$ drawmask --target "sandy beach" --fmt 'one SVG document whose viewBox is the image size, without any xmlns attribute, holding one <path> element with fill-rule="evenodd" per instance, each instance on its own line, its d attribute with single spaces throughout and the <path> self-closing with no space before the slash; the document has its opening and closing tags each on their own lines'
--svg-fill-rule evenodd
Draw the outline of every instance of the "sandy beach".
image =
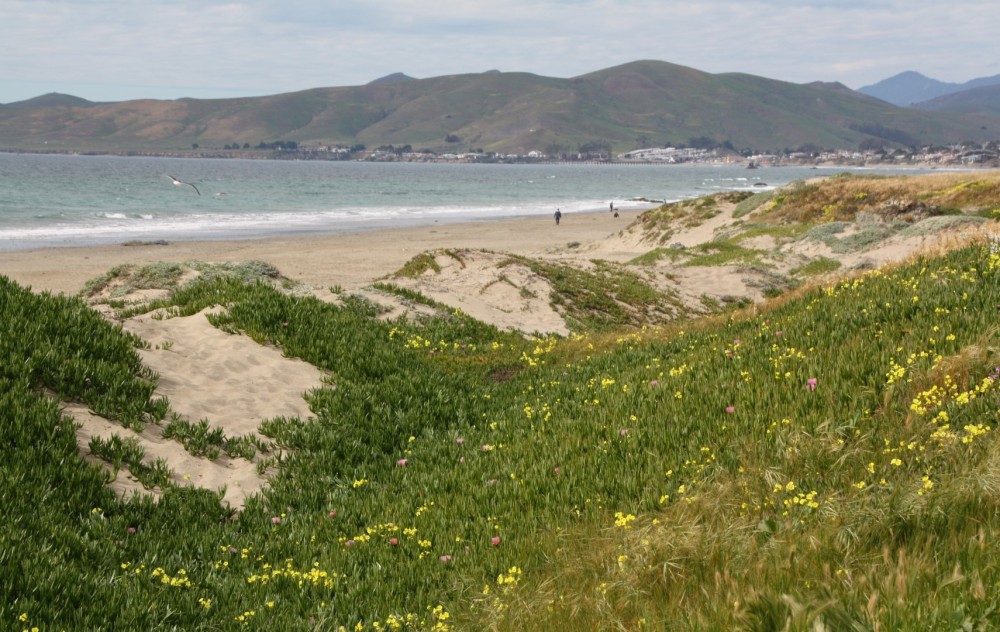
<svg viewBox="0 0 1000 632">
<path fill-rule="evenodd" d="M 194 261 L 219 262 L 262 260 L 273 265 L 285 276 L 332 298 L 328 288 L 338 285 L 351 292 L 394 272 L 419 253 L 441 248 L 480 249 L 531 256 L 564 252 L 572 242 L 596 243 L 623 229 L 631 219 L 597 213 L 565 215 L 558 227 L 550 216 L 465 223 L 454 223 L 308 237 L 221 241 L 188 241 L 157 245 L 122 245 L 51 248 L 0 253 L 0 273 L 34 290 L 76 295 L 86 282 L 119 265 Z M 139 350 L 143 363 L 159 375 L 157 395 L 169 398 L 172 412 L 194 422 L 204 418 L 231 437 L 254 432 L 263 419 L 278 416 L 310 417 L 302 393 L 322 385 L 326 375 L 301 360 L 284 357 L 278 349 L 259 345 L 246 336 L 231 336 L 217 329 L 202 314 L 164 320 L 142 315 L 118 321 L 124 328 L 146 340 L 151 347 Z M 75 418 L 81 454 L 108 470 L 107 464 L 91 456 L 88 445 L 92 438 L 126 434 L 139 442 L 148 460 L 161 459 L 170 465 L 174 483 L 224 491 L 224 501 L 236 508 L 267 483 L 252 461 L 222 456 L 215 459 L 190 456 L 179 442 L 164 438 L 162 427 L 150 424 L 141 434 L 124 431 L 118 424 L 96 416 L 83 404 L 62 401 L 63 410 Z M 529 313 L 519 312 L 513 326 L 528 318 L 542 328 L 565 327 L 558 315 L 545 305 Z M 112 473 L 111 488 L 122 495 L 149 493 L 127 469 Z M 463 295 L 479 298 L 479 293 L 452 286 L 453 298 Z M 497 291 L 509 287 L 505 284 L 496 284 Z M 482 306 L 485 318 L 490 307 Z M 461 305 L 474 312 L 475 306 Z"/>
<path fill-rule="evenodd" d="M 321 236 L 219 241 L 181 241 L 162 245 L 74 247 L 50 248 L 0 253 L 0 273 L 37 291 L 74 294 L 89 280 L 120 264 L 142 264 L 156 262 L 263 260 L 277 267 L 285 277 L 311 285 L 353 288 L 395 271 L 418 253 L 437 248 L 471 248 L 504 251 L 528 255 L 564 248 L 570 243 L 599 240 L 624 228 L 638 213 L 628 213 L 616 219 L 605 213 L 565 214 L 559 226 L 548 216 L 494 220 L 468 223 L 439 223 L 425 226 L 334 234 Z"/>
</svg>

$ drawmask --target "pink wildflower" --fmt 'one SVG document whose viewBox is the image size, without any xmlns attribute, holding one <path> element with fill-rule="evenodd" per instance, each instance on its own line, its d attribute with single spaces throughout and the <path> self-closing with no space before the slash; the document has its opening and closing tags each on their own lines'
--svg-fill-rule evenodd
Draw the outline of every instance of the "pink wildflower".
<svg viewBox="0 0 1000 632">
<path fill-rule="evenodd" d="M 131 534 L 135 534 L 137 530 L 136 529 L 135 527 L 128 527 L 127 529 L 127 533 Z"/>
<path fill-rule="evenodd" d="M 624 437 L 628 434 L 629 430 L 625 428 L 623 428 L 619 430 L 619 433 L 620 437 Z"/>
<path fill-rule="evenodd" d="M 394 537 L 393 537 L 389 539 L 389 544 L 393 546 L 399 545 L 398 544 L 398 538 Z"/>
<path fill-rule="evenodd" d="M 346 547 L 352 547 L 355 543 L 356 542 L 352 539 L 350 539 L 346 541 L 345 540 L 344 545 Z"/>
<path fill-rule="evenodd" d="M 817 378 L 813 377 L 814 378 L 808 378 L 807 381 L 807 387 L 809 391 L 814 391 L 816 390 L 817 382 Z"/>
<path fill-rule="evenodd" d="M 655 379 L 654 380 L 650 380 L 649 385 L 652 386 L 657 386 L 659 385 L 659 381 Z"/>
<path fill-rule="evenodd" d="M 733 414 L 735 411 L 735 407 L 733 406 L 727 406 L 725 410 L 726 413 L 729 414 Z"/>
<path fill-rule="evenodd" d="M 402 459 L 397 460 L 396 465 L 399 467 L 405 467 L 407 464 L 407 459 L 404 458 Z"/>
<path fill-rule="evenodd" d="M 273 524 L 280 524 L 281 520 L 281 518 L 277 516 L 275 516 L 271 518 L 272 525 Z"/>
<path fill-rule="evenodd" d="M 493 536 L 491 539 L 491 543 L 493 546 L 497 546 L 500 544 L 501 540 L 500 536 Z"/>
<path fill-rule="evenodd" d="M 455 439 L 455 443 L 458 445 L 462 445 L 464 444 L 464 440 L 462 437 L 458 437 Z"/>
<path fill-rule="evenodd" d="M 441 555 L 438 560 L 442 563 L 448 563 L 452 561 L 452 556 L 450 555 Z"/>
</svg>

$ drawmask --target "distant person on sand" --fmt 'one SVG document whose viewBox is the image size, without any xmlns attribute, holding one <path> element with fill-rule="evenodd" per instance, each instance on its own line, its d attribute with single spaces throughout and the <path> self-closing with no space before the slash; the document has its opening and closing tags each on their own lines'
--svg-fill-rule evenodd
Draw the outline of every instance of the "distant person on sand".
<svg viewBox="0 0 1000 632">
<path fill-rule="evenodd" d="M 609 203 L 609 208 L 612 213 L 614 212 L 614 208 L 613 201 Z"/>
<path fill-rule="evenodd" d="M 556 225 L 559 225 L 561 218 L 562 215 L 560 210 L 558 209 L 554 212 L 554 217 Z"/>
</svg>

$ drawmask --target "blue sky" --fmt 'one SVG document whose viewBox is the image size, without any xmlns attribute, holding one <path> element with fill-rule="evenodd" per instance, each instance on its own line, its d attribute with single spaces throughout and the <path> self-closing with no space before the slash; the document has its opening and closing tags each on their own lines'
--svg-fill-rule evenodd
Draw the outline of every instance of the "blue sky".
<svg viewBox="0 0 1000 632">
<path fill-rule="evenodd" d="M 397 71 L 418 78 L 492 70 L 529 72 L 552 77 L 571 77 L 639 59 L 664 60 L 712 73 L 741 72 L 793 82 L 839 81 L 854 89 L 911 69 L 940 80 L 956 82 L 1000 74 L 1000 41 L 995 32 L 997 0 L 563 0 L 0 0 L 0 104 L 53 92 L 69 93 L 95 101 L 253 96 L 319 87 L 359 85 Z"/>
</svg>

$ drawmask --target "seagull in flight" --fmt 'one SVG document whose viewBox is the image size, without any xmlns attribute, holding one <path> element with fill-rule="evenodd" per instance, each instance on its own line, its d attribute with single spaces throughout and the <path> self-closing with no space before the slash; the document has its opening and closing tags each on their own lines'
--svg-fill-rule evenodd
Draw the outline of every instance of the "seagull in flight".
<svg viewBox="0 0 1000 632">
<path fill-rule="evenodd" d="M 170 178 L 175 186 L 189 186 L 194 189 L 200 197 L 200 192 L 195 185 L 190 183 L 184 182 L 171 175 L 167 176 Z"/>
</svg>

